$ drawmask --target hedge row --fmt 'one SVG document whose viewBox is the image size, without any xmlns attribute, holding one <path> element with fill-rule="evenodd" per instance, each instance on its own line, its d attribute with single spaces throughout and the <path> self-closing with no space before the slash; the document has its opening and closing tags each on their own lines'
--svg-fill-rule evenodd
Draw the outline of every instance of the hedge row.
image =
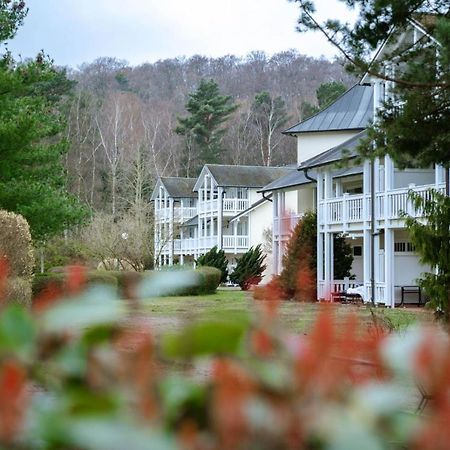
<svg viewBox="0 0 450 450">
<path fill-rule="evenodd" d="M 124 298 L 130 298 L 134 296 L 134 288 L 143 280 L 158 276 L 158 272 L 146 272 L 142 273 L 122 271 L 104 271 L 97 270 L 87 272 L 86 277 L 88 285 L 101 284 L 108 285 L 118 289 L 120 296 Z M 216 290 L 220 283 L 221 278 L 221 274 L 220 270 L 210 267 L 200 267 L 196 270 L 191 270 L 186 272 L 192 275 L 192 283 L 188 287 L 176 288 L 171 292 L 165 292 L 165 295 L 193 296 L 198 295 L 213 294 Z M 54 286 L 59 288 L 64 291 L 66 275 L 65 271 L 61 270 L 40 274 L 36 274 L 33 279 L 32 287 L 33 297 L 35 297 L 41 293 L 49 286 Z M 176 277 L 177 272 L 173 272 L 173 276 Z"/>
</svg>

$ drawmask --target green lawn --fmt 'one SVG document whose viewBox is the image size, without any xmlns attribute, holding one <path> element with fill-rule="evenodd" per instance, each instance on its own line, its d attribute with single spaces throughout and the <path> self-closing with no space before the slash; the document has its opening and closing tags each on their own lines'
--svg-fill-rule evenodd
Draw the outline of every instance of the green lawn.
<svg viewBox="0 0 450 450">
<path fill-rule="evenodd" d="M 164 297 L 148 299 L 144 302 L 144 312 L 158 328 L 171 328 L 197 319 L 214 318 L 236 314 L 257 314 L 260 303 L 252 299 L 252 293 L 228 288 L 222 288 L 212 295 L 198 296 Z M 313 324 L 320 305 L 300 303 L 291 301 L 286 301 L 281 303 L 279 310 L 279 319 L 283 328 L 290 332 L 307 333 Z M 376 314 L 382 318 L 383 322 L 390 326 L 395 330 L 400 330 L 417 321 L 429 322 L 433 318 L 429 311 L 423 309 L 403 309 L 375 308 Z M 370 307 L 366 306 L 346 305 L 337 304 L 334 313 L 338 321 L 345 318 L 348 313 L 356 313 L 361 319 L 364 325 L 372 323 Z"/>
</svg>

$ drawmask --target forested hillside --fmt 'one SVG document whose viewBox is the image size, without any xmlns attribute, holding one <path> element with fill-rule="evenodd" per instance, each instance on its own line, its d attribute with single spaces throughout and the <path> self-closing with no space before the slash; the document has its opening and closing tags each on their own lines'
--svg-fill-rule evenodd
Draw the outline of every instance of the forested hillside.
<svg viewBox="0 0 450 450">
<path fill-rule="evenodd" d="M 310 114 L 313 106 L 318 104 L 316 91 L 322 84 L 337 81 L 349 86 L 354 81 L 344 71 L 339 62 L 310 58 L 291 50 L 269 57 L 263 52 L 253 52 L 243 59 L 231 55 L 215 59 L 198 56 L 165 60 L 133 67 L 128 66 L 126 62 L 111 58 L 101 58 L 70 73 L 70 77 L 78 82 L 75 97 L 68 106 L 70 151 L 67 157 L 67 166 L 70 177 L 70 190 L 95 210 L 103 210 L 114 215 L 146 199 L 157 176 L 195 176 L 197 166 L 188 167 L 186 155 L 190 145 L 189 133 L 176 133 L 181 118 L 187 118 L 186 105 L 192 93 L 196 91 L 202 79 L 216 81 L 221 95 L 230 97 L 230 101 L 237 108 L 231 108 L 228 117 L 220 125 L 220 142 L 216 142 L 217 162 L 235 164 L 276 165 L 295 163 L 295 140 L 280 134 L 283 129 Z"/>
</svg>

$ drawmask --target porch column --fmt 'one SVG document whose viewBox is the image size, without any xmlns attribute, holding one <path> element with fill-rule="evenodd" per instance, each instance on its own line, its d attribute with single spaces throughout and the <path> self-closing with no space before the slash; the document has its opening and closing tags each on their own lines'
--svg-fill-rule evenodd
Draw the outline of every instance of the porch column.
<svg viewBox="0 0 450 450">
<path fill-rule="evenodd" d="M 223 197 L 224 191 L 222 187 L 219 187 L 218 190 L 218 225 L 217 241 L 218 249 L 222 249 L 223 245 Z"/>
<path fill-rule="evenodd" d="M 395 279 L 394 248 L 394 230 L 391 228 L 385 228 L 384 240 L 385 254 L 384 253 L 385 263 L 385 303 L 393 308 L 395 307 L 394 283 Z"/>
<path fill-rule="evenodd" d="M 328 300 L 332 297 L 330 295 L 332 291 L 332 287 L 333 273 L 332 274 L 333 266 L 332 262 L 333 256 L 333 234 L 325 231 L 324 236 L 324 272 L 325 290 L 326 300 Z"/>
<path fill-rule="evenodd" d="M 169 202 L 169 265 L 173 265 L 174 255 L 174 199 L 170 197 Z"/>
<path fill-rule="evenodd" d="M 316 266 L 317 274 L 317 288 L 318 298 L 320 298 L 320 282 L 325 280 L 324 279 L 324 272 L 323 268 L 324 264 L 324 233 L 318 232 L 317 235 L 317 268 Z"/>
<path fill-rule="evenodd" d="M 239 218 L 233 222 L 233 232 L 234 250 L 234 254 L 237 254 L 237 229 L 238 223 L 240 219 Z"/>
<path fill-rule="evenodd" d="M 328 169 L 324 174 L 324 197 L 325 199 L 329 199 L 333 197 L 332 181 L 332 177 L 331 173 Z"/>
<path fill-rule="evenodd" d="M 371 269 L 371 254 L 370 250 L 371 246 L 371 234 L 370 229 L 364 229 L 363 236 L 363 262 L 364 284 L 366 296 L 365 300 L 370 300 L 370 291 Z M 367 293 L 369 295 L 367 298 Z"/>
</svg>

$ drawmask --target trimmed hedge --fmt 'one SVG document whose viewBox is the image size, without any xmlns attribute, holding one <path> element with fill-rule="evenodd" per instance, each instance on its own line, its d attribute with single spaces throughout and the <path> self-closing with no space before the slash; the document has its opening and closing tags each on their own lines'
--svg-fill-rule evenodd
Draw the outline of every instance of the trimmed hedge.
<svg viewBox="0 0 450 450">
<path fill-rule="evenodd" d="M 86 276 L 88 285 L 93 284 L 104 284 L 112 286 L 118 289 L 119 295 L 123 298 L 134 298 L 134 289 L 143 279 L 157 276 L 158 272 L 144 272 L 112 271 L 103 271 L 97 270 L 87 272 Z M 195 270 L 188 270 L 187 273 L 191 273 L 194 281 L 190 286 L 182 288 L 177 288 L 172 292 L 164 294 L 167 296 L 175 295 L 184 296 L 191 296 L 213 294 L 216 290 L 220 283 L 221 277 L 221 270 L 211 267 L 202 266 Z M 66 273 L 60 271 L 40 274 L 36 274 L 33 279 L 32 288 L 33 297 L 35 297 L 50 285 L 55 286 L 64 291 Z M 176 278 L 176 270 L 172 275 Z"/>
</svg>

